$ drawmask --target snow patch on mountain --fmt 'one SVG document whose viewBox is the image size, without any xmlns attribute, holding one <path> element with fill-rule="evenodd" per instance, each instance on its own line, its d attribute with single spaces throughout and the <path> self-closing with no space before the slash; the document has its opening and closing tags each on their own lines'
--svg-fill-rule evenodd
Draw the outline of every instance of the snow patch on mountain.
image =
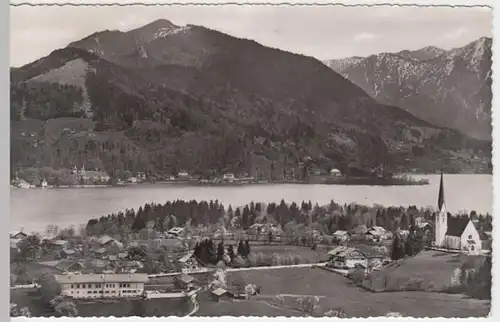
<svg viewBox="0 0 500 322">
<path fill-rule="evenodd" d="M 153 39 L 164 38 L 173 35 L 181 33 L 185 33 L 189 31 L 192 28 L 189 26 L 183 26 L 171 29 L 173 28 L 160 28 L 155 34 L 153 38 Z"/>
</svg>

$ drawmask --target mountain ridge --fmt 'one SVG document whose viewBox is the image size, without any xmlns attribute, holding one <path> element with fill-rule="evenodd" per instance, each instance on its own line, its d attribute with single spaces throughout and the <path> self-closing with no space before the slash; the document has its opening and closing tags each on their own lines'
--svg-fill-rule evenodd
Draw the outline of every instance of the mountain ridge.
<svg viewBox="0 0 500 322">
<path fill-rule="evenodd" d="M 360 58 L 326 61 L 324 63 L 360 87 L 379 102 L 398 106 L 419 117 L 437 125 L 455 128 L 475 137 L 491 140 L 491 38 L 483 37 L 464 46 L 445 51 L 435 57 L 418 60 L 410 58 L 413 53 L 422 51 L 423 49 L 401 55 L 401 53 L 383 53 Z"/>
<path fill-rule="evenodd" d="M 488 153 L 488 143 L 470 139 L 456 131 L 435 126 L 399 108 L 380 104 L 369 97 L 362 89 L 331 70 L 317 59 L 263 46 L 252 40 L 238 38 L 200 26 L 177 26 L 165 20 L 152 23 L 125 33 L 120 31 L 96 32 L 19 69 L 12 69 L 11 96 L 11 124 L 14 129 L 11 164 L 13 168 L 34 166 L 35 154 L 42 165 L 54 168 L 68 168 L 72 165 L 84 163 L 113 173 L 117 171 L 147 171 L 151 173 L 173 173 L 180 168 L 199 173 L 231 171 L 281 177 L 305 158 L 311 158 L 315 166 L 347 168 L 352 165 L 368 170 L 384 165 L 395 169 L 405 167 L 435 168 L 440 159 L 454 151 L 475 149 L 477 154 Z M 21 136 L 27 123 L 37 128 L 38 138 L 34 141 Z M 419 155 L 410 166 L 406 160 L 415 154 L 416 148 Z M 73 131 L 78 134 L 67 135 L 64 124 Z M 449 167 L 456 168 L 459 164 L 452 160 Z"/>
</svg>

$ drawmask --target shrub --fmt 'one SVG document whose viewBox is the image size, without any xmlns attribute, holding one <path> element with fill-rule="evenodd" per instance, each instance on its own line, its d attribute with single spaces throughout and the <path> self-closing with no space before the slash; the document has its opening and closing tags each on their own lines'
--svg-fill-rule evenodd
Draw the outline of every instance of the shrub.
<svg viewBox="0 0 500 322">
<path fill-rule="evenodd" d="M 258 265 L 261 266 L 270 266 L 274 263 L 272 261 L 272 257 L 271 255 L 267 255 L 261 252 L 257 254 L 258 258 Z"/>
<path fill-rule="evenodd" d="M 319 306 L 318 307 L 319 298 L 311 296 L 307 296 L 309 297 L 304 297 L 300 298 L 299 302 L 300 306 L 300 310 L 308 314 L 312 314 L 316 312 L 318 310 Z"/>
<path fill-rule="evenodd" d="M 221 260 L 217 263 L 216 268 L 218 269 L 222 269 L 222 270 L 226 268 L 226 265 L 224 261 L 222 260 Z"/>
<path fill-rule="evenodd" d="M 247 258 L 249 266 L 252 267 L 260 266 L 259 265 L 258 260 L 258 256 L 256 254 L 252 253 L 250 253 Z"/>
<path fill-rule="evenodd" d="M 424 290 L 424 280 L 420 277 L 416 277 L 409 279 L 405 285 L 403 287 L 404 290 L 413 291 L 419 291 Z"/>
<path fill-rule="evenodd" d="M 73 317 L 77 317 L 78 313 L 75 303 L 73 301 L 65 299 L 61 296 L 57 296 L 52 300 L 50 302 L 55 312 L 60 316 Z"/>
<path fill-rule="evenodd" d="M 238 256 L 233 259 L 232 264 L 233 267 L 238 268 L 246 267 L 247 265 L 246 261 L 240 256 Z"/>
<path fill-rule="evenodd" d="M 347 316 L 343 309 L 341 307 L 340 309 L 334 310 L 330 310 L 326 312 L 325 312 L 324 316 L 329 317 L 347 318 Z"/>
<path fill-rule="evenodd" d="M 283 263 L 281 256 L 276 253 L 273 253 L 271 261 L 273 266 L 277 266 L 282 265 L 282 261 Z"/>
<path fill-rule="evenodd" d="M 60 285 L 59 284 L 55 279 L 54 275 L 50 274 L 44 274 L 40 279 L 40 287 L 41 285 L 40 291 L 42 298 L 43 301 L 47 304 L 51 303 L 52 300 L 56 297 L 60 295 L 61 291 Z"/>
</svg>

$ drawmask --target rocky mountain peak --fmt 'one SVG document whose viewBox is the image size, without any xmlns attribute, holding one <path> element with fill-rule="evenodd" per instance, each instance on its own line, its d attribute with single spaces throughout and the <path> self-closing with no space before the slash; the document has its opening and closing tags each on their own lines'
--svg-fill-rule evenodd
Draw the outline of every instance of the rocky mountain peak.
<svg viewBox="0 0 500 322">
<path fill-rule="evenodd" d="M 349 58 L 325 62 L 330 68 L 340 73 L 364 90 L 380 102 L 401 107 L 418 117 L 438 125 L 459 129 L 472 136 L 491 140 L 491 38 L 483 37 L 462 47 L 446 51 L 437 47 L 429 46 L 414 51 L 406 50 L 394 54 L 388 53 L 383 53 L 360 59 Z"/>
</svg>

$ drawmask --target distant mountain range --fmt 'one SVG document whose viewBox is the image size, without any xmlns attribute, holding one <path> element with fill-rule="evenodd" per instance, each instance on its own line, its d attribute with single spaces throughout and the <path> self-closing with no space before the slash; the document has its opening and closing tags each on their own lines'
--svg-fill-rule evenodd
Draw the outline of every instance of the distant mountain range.
<svg viewBox="0 0 500 322">
<path fill-rule="evenodd" d="M 491 103 L 492 99 L 491 84 L 491 46 L 492 42 L 491 38 L 482 38 L 465 46 L 447 51 L 436 47 L 428 47 L 415 51 L 406 50 L 396 53 L 382 53 L 364 58 L 358 57 L 326 61 L 327 65 L 360 87 L 372 97 L 381 103 L 393 105 L 400 107 L 420 118 L 440 126 L 456 128 L 471 136 L 486 139 L 491 139 Z"/>
<path fill-rule="evenodd" d="M 262 46 L 254 41 L 236 38 L 204 27 L 191 25 L 179 27 L 166 20 L 159 20 L 129 32 L 113 31 L 97 32 L 34 62 L 11 70 L 11 164 L 13 168 L 32 167 L 68 168 L 73 165 L 104 169 L 109 172 L 124 171 L 146 171 L 150 173 L 174 173 L 180 169 L 201 174 L 229 171 L 237 173 L 244 172 L 277 178 L 306 158 L 311 166 L 371 169 L 382 165 L 397 170 L 412 168 L 434 171 L 444 164 L 458 172 L 472 155 L 489 158 L 492 142 L 469 138 L 458 131 L 437 126 L 422 120 L 401 109 L 376 102 L 361 89 L 316 59 Z"/>
</svg>

